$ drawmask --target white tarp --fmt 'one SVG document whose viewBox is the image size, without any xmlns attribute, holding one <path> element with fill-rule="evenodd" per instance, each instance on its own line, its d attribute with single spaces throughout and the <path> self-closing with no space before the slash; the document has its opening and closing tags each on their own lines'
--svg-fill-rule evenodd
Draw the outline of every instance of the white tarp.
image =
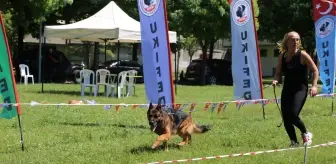
<svg viewBox="0 0 336 164">
<path fill-rule="evenodd" d="M 133 43 L 140 42 L 141 40 L 140 22 L 137 21 L 126 14 L 120 7 L 116 5 L 114 1 L 112 1 L 98 12 L 92 16 L 86 19 L 70 24 L 63 25 L 45 26 L 44 33 L 44 37 L 51 38 L 74 39 L 78 39 L 84 41 L 104 42 L 104 39 L 110 39 L 106 42 L 117 42 L 118 40 L 121 42 L 128 42 Z M 176 32 L 172 31 L 169 31 L 169 37 L 170 43 L 176 43 Z"/>
</svg>

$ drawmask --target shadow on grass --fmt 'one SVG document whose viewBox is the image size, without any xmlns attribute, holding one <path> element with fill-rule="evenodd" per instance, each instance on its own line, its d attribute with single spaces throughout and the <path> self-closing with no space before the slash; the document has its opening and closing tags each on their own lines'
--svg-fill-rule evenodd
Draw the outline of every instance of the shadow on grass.
<svg viewBox="0 0 336 164">
<path fill-rule="evenodd" d="M 56 90 L 44 90 L 43 92 L 41 91 L 37 91 L 37 93 L 42 94 L 58 94 L 58 95 L 60 94 L 65 95 L 80 96 L 81 92 L 80 94 L 80 90 L 76 91 L 72 91 Z M 86 92 L 86 95 L 90 95 L 90 93 L 88 92 Z"/>
<path fill-rule="evenodd" d="M 130 129 L 128 128 L 142 129 L 146 129 L 150 130 L 150 128 L 143 125 L 131 125 L 117 124 L 113 124 L 109 126 L 124 128 Z"/>
<path fill-rule="evenodd" d="M 156 153 L 164 151 L 165 152 L 164 146 L 162 143 L 158 148 L 154 149 L 152 149 L 150 145 L 146 145 L 145 147 L 145 145 L 141 146 L 131 149 L 131 151 L 129 151 L 133 154 L 140 154 L 149 152 Z M 171 143 L 170 145 L 168 142 L 168 151 L 174 149 L 180 149 L 181 147 L 176 144 Z"/>
<path fill-rule="evenodd" d="M 202 85 L 198 82 L 181 81 L 180 81 L 177 82 L 178 85 L 193 86 L 210 86 L 211 84 Z M 223 83 L 219 84 L 216 84 L 216 86 L 229 86 L 233 87 L 233 83 Z M 269 85 L 272 84 L 272 80 L 263 80 L 263 84 L 265 85 Z"/>
<path fill-rule="evenodd" d="M 79 96 L 80 96 L 81 92 L 80 89 L 77 91 L 72 91 L 56 90 L 45 90 L 44 92 L 40 91 L 35 92 L 35 93 L 44 94 L 48 94 L 63 95 Z M 88 88 L 87 90 L 86 90 L 84 95 L 87 96 L 92 96 L 93 98 L 93 90 L 91 95 Z M 104 93 L 100 91 L 97 96 L 105 96 L 105 94 Z M 137 97 L 137 95 L 133 95 L 136 97 Z"/>
<path fill-rule="evenodd" d="M 110 127 L 115 127 L 131 129 L 148 129 L 150 128 L 143 125 L 132 125 L 116 124 L 108 124 L 92 123 L 73 123 L 63 122 L 59 124 L 62 124 L 60 125 L 72 126 L 76 126 L 93 127 L 97 127 L 101 126 Z"/>
<path fill-rule="evenodd" d="M 35 93 L 44 94 L 48 94 L 63 95 L 80 96 L 81 94 L 80 88 L 78 91 L 72 91 L 56 90 L 45 90 L 44 92 L 40 91 L 35 92 Z M 93 89 L 92 91 L 92 95 L 89 90 L 90 89 L 87 89 L 84 94 L 84 96 L 92 96 L 93 98 Z M 106 98 L 106 95 L 101 91 L 96 95 L 99 96 L 105 96 Z M 134 95 L 131 97 L 141 97 L 138 95 Z"/>
</svg>

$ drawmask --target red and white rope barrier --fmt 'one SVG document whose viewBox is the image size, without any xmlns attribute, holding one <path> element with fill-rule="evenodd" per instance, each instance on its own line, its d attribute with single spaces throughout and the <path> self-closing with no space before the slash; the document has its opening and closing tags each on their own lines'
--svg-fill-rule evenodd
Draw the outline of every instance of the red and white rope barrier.
<svg viewBox="0 0 336 164">
<path fill-rule="evenodd" d="M 247 156 L 251 156 L 259 154 L 271 153 L 285 151 L 300 149 L 304 149 L 304 147 L 297 147 L 293 148 L 289 148 L 279 149 L 260 151 L 244 153 L 242 153 L 223 155 L 213 156 L 205 157 L 193 158 L 176 160 L 164 161 L 153 162 L 145 163 L 143 164 L 154 164 L 173 163 L 185 162 L 198 161 L 205 160 L 218 159 L 225 158 L 238 157 Z M 325 144 L 320 144 L 312 146 L 307 146 L 307 148 L 311 148 L 324 147 L 329 146 L 336 145 L 336 141 L 332 141 L 334 142 L 323 143 Z"/>
<path fill-rule="evenodd" d="M 185 108 L 189 108 L 190 112 L 194 112 L 195 110 L 195 106 L 203 111 L 211 110 L 213 113 L 216 109 L 218 113 L 226 109 L 227 105 L 231 104 L 235 104 L 238 109 L 239 110 L 242 106 L 250 104 L 260 104 L 264 106 L 265 105 L 275 103 L 280 103 L 281 99 L 256 99 L 254 100 L 238 100 L 230 101 L 208 102 L 197 102 L 179 103 L 175 103 L 174 106 L 175 110 L 184 110 Z M 40 102 L 32 101 L 29 103 L 0 103 L 0 108 L 6 106 L 16 106 L 20 104 L 21 105 L 40 106 L 56 106 L 57 109 L 61 106 L 103 106 L 105 110 L 109 110 L 113 108 L 117 111 L 119 111 L 120 107 L 129 107 L 133 110 L 137 108 L 148 108 L 148 104 L 127 104 L 123 103 L 115 104 L 102 104 L 98 103 L 94 100 L 88 100 L 85 99 L 81 100 L 72 100 L 67 103 L 56 103 Z M 332 97 L 335 95 L 333 94 L 320 94 L 315 97 Z M 166 107 L 170 108 L 174 105 L 170 104 L 166 104 Z"/>
</svg>

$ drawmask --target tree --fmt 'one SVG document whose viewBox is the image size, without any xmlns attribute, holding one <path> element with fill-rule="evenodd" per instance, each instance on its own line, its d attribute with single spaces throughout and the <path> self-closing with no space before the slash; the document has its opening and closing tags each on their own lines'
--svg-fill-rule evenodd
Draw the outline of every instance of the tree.
<svg viewBox="0 0 336 164">
<path fill-rule="evenodd" d="M 10 13 L 11 17 L 10 18 L 12 23 L 12 27 L 17 29 L 16 30 L 17 36 L 18 52 L 16 53 L 20 53 L 23 49 L 23 39 L 28 30 L 31 30 L 32 28 L 39 27 L 39 23 L 44 20 L 47 15 L 53 11 L 59 8 L 72 3 L 72 0 L 36 0 L 32 1 L 22 0 L 14 0 L 8 1 L 4 0 L 0 0 L 0 4 L 4 4 L 1 9 Z"/>
<path fill-rule="evenodd" d="M 308 52 L 312 52 L 315 46 L 315 42 L 313 14 L 313 10 L 312 1 L 302 0 L 259 0 L 260 11 L 259 22 L 260 20 L 259 38 L 273 42 L 278 42 L 282 40 L 285 33 L 289 32 L 293 30 L 298 32 L 301 36 L 302 43 L 305 48 Z"/>
<path fill-rule="evenodd" d="M 213 48 L 216 41 L 220 38 L 229 38 L 231 33 L 230 24 L 230 11 L 229 4 L 227 0 L 172 0 L 168 2 L 169 24 L 170 29 L 174 29 L 178 34 L 188 36 L 192 35 L 195 37 L 202 50 L 204 61 L 209 48 L 210 48 L 209 58 L 212 59 Z M 258 29 L 258 18 L 259 13 L 258 5 L 256 0 L 254 0 L 254 12 L 256 23 Z M 202 64 L 202 73 L 201 84 L 205 84 L 205 60 Z"/>
<path fill-rule="evenodd" d="M 7 10 L 7 11 L 2 12 L 2 16 L 3 18 L 4 24 L 6 31 L 7 38 L 9 43 L 9 45 L 13 45 L 14 43 L 15 38 L 16 40 L 16 36 L 15 34 L 16 30 L 13 27 L 13 22 L 11 20 L 11 16 L 12 18 L 10 11 Z M 11 53 L 13 53 L 14 47 L 12 46 L 10 46 L 11 50 Z"/>
<path fill-rule="evenodd" d="M 64 20 L 66 25 L 67 24 L 79 21 L 87 18 L 91 16 L 97 12 L 107 4 L 111 0 L 75 0 L 72 5 L 68 5 L 63 7 L 64 8 L 59 8 L 55 11 L 47 16 L 46 22 L 48 25 L 57 24 L 57 20 Z"/>
<path fill-rule="evenodd" d="M 192 35 L 181 39 L 181 48 L 186 49 L 188 51 L 189 59 L 191 60 L 189 60 L 191 63 L 192 59 L 192 58 L 194 54 L 197 50 L 197 39 L 193 36 Z"/>
<path fill-rule="evenodd" d="M 198 43 L 201 47 L 203 53 L 206 54 L 211 40 L 216 40 L 219 38 L 223 38 L 229 34 L 229 30 L 222 30 L 228 27 L 229 23 L 229 7 L 228 3 L 224 0 L 218 0 L 206 1 L 201 0 L 197 1 L 193 0 L 174 0 L 170 1 L 170 10 L 168 10 L 169 16 L 169 25 L 170 29 L 174 29 L 181 35 L 193 35 L 198 41 Z"/>
<path fill-rule="evenodd" d="M 48 16 L 47 19 L 47 24 L 57 24 L 56 21 L 59 20 L 64 20 L 66 24 L 68 24 L 72 22 L 76 22 L 87 18 L 91 16 L 100 10 L 110 2 L 112 1 L 110 0 L 75 0 L 72 5 L 68 5 L 62 8 L 60 8 L 56 11 Z M 139 20 L 138 10 L 137 5 L 137 0 L 114 0 L 115 3 L 131 17 L 137 20 Z"/>
<path fill-rule="evenodd" d="M 168 1 L 169 25 L 170 29 L 174 29 L 176 31 L 181 35 L 193 35 L 198 41 L 202 49 L 203 53 L 207 53 L 211 40 L 216 41 L 220 38 L 229 38 L 231 33 L 230 26 L 230 12 L 229 3 L 225 0 L 212 0 L 208 1 L 202 0 L 172 0 Z M 256 24 L 257 30 L 259 27 L 259 20 L 258 22 L 259 10 L 257 0 L 254 0 L 254 13 Z"/>
</svg>

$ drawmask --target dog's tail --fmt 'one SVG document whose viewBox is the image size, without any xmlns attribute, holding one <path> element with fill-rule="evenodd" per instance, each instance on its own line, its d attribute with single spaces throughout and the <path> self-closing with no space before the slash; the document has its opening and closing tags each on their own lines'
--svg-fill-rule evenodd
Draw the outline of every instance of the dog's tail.
<svg viewBox="0 0 336 164">
<path fill-rule="evenodd" d="M 193 131 L 196 133 L 204 133 L 210 130 L 210 126 L 204 125 L 199 125 L 195 124 Z"/>
</svg>

